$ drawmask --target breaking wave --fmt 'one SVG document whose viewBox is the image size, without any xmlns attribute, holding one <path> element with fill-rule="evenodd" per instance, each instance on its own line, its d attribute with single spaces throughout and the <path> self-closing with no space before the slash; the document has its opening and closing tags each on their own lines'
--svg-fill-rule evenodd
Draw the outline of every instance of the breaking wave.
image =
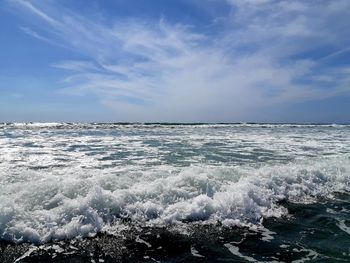
<svg viewBox="0 0 350 263">
<path fill-rule="evenodd" d="M 92 236 L 101 231 L 111 231 L 114 226 L 122 224 L 147 225 L 156 227 L 172 224 L 186 224 L 193 222 L 204 224 L 221 224 L 229 226 L 259 226 L 265 218 L 287 216 L 288 212 L 281 201 L 308 203 L 326 199 L 332 199 L 335 192 L 345 192 L 350 190 L 350 161 L 349 157 L 337 158 L 318 158 L 310 161 L 297 161 L 285 164 L 267 164 L 257 167 L 247 165 L 233 166 L 213 166 L 207 164 L 183 167 L 164 165 L 140 169 L 126 166 L 117 170 L 112 168 L 83 170 L 72 167 L 65 167 L 61 169 L 32 171 L 28 169 L 20 169 L 11 175 L 0 177 L 0 238 L 16 242 L 28 241 L 36 243 L 43 243 L 53 240 L 69 239 L 81 236 Z"/>
</svg>

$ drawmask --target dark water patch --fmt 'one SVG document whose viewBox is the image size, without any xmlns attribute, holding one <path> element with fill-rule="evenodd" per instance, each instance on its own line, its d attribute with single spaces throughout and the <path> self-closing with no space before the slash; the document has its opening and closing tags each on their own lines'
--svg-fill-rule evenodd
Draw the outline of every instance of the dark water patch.
<svg viewBox="0 0 350 263">
<path fill-rule="evenodd" d="M 103 161 L 118 160 L 124 159 L 128 159 L 130 155 L 130 153 L 125 151 L 118 151 L 120 152 L 115 152 L 110 154 L 107 156 L 100 158 L 99 160 Z"/>
<path fill-rule="evenodd" d="M 28 169 L 36 171 L 37 170 L 50 170 L 54 168 L 62 168 L 67 167 L 67 165 L 61 164 L 55 164 L 51 165 L 41 165 L 29 166 Z"/>
<path fill-rule="evenodd" d="M 21 145 L 22 147 L 37 148 L 44 148 L 44 146 L 42 145 L 38 145 L 37 143 L 33 142 L 26 142 Z"/>
</svg>

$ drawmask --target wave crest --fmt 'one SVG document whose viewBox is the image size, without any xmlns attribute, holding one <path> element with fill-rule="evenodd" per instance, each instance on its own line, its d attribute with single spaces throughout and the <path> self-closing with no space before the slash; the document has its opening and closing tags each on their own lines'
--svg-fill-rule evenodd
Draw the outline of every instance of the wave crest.
<svg viewBox="0 0 350 263">
<path fill-rule="evenodd" d="M 164 166 L 138 172 L 125 170 L 122 174 L 97 170 L 92 170 L 90 175 L 68 170 L 61 174 L 35 174 L 34 180 L 9 184 L 1 190 L 0 219 L 0 235 L 3 239 L 16 242 L 25 241 L 43 243 L 53 239 L 68 239 L 80 236 L 89 236 L 112 227 L 118 221 L 122 222 L 126 220 L 134 224 L 160 226 L 185 222 L 221 223 L 225 225 L 243 226 L 249 224 L 260 225 L 265 218 L 286 216 L 288 211 L 279 201 L 284 200 L 291 202 L 307 203 L 316 201 L 320 198 L 333 198 L 333 192 L 350 191 L 350 165 L 348 158 L 339 159 L 323 159 L 307 163 L 296 163 L 285 165 L 267 165 L 257 168 L 247 166 L 227 167 L 216 167 L 210 166 L 179 168 Z"/>
</svg>

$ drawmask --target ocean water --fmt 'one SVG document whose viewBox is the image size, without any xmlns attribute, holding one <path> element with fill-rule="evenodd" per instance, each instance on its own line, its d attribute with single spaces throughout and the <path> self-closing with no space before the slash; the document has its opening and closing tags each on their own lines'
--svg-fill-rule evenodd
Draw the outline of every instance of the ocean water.
<svg viewBox="0 0 350 263">
<path fill-rule="evenodd" d="M 350 262 L 350 125 L 240 124 L 89 124 L 67 123 L 2 123 L 0 127 L 0 262 L 140 262 L 205 262 Z"/>
</svg>

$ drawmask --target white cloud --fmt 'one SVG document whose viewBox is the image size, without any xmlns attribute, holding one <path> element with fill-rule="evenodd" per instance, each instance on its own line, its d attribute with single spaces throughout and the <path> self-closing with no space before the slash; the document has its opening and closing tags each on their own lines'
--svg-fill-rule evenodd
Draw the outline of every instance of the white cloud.
<svg viewBox="0 0 350 263">
<path fill-rule="evenodd" d="M 349 93 L 349 81 L 345 74 L 338 74 L 342 69 L 334 69 L 327 74 L 327 80 L 321 76 L 317 68 L 321 66 L 317 58 L 297 57 L 304 52 L 325 46 L 340 49 L 327 56 L 330 58 L 346 52 L 348 48 L 336 46 L 350 43 L 349 38 L 340 34 L 346 24 L 350 24 L 345 7 L 350 8 L 350 1 L 323 1 L 324 6 L 319 6 L 311 1 L 239 0 L 227 0 L 232 9 L 230 15 L 225 18 L 220 32 L 213 32 L 209 35 L 196 32 L 195 28 L 187 25 L 170 24 L 161 18 L 158 22 L 134 20 L 117 21 L 112 25 L 96 22 L 55 4 L 54 8 L 48 8 L 38 1 L 32 3 L 22 0 L 14 0 L 17 6 L 46 23 L 41 29 L 46 35 L 42 36 L 27 27 L 23 30 L 35 37 L 74 49 L 91 59 L 87 61 L 74 61 L 70 60 L 58 62 L 53 66 L 71 71 L 70 76 L 66 78 L 67 88 L 61 92 L 74 95 L 95 94 L 102 104 L 114 109 L 120 119 L 135 120 L 178 120 L 185 121 L 206 120 L 243 120 L 254 116 L 254 112 L 268 106 L 319 99 Z M 337 18 L 344 22 L 330 25 Z M 318 88 L 326 83 L 330 88 Z"/>
<path fill-rule="evenodd" d="M 99 69 L 90 61 L 71 61 L 67 60 L 69 61 L 62 61 L 51 66 L 58 68 L 68 70 L 84 72 L 87 71 L 98 71 Z"/>
</svg>

